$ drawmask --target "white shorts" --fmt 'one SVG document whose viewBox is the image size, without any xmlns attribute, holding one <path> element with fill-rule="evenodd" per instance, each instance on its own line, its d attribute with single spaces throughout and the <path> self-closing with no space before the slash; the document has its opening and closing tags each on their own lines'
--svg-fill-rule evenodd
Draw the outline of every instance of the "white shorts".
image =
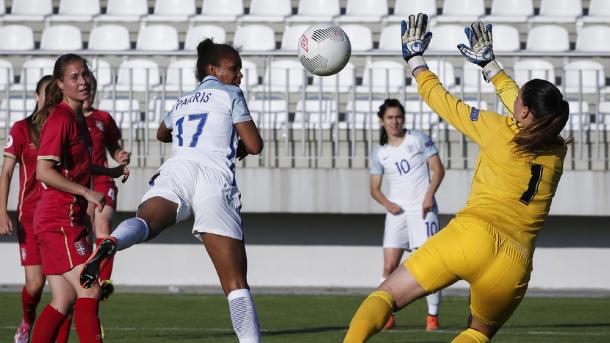
<svg viewBox="0 0 610 343">
<path fill-rule="evenodd" d="M 198 239 L 201 233 L 211 233 L 241 240 L 243 239 L 240 214 L 241 204 L 239 191 L 221 171 L 206 166 L 198 162 L 184 159 L 171 159 L 166 161 L 150 180 L 151 187 L 143 196 L 141 203 L 153 197 L 161 197 L 178 204 L 176 223 L 188 219 L 193 212 L 194 218 L 194 226 L 192 232 Z"/>
<path fill-rule="evenodd" d="M 387 212 L 386 216 L 383 243 L 383 248 L 397 248 L 413 250 L 418 248 L 430 237 L 440 230 L 437 209 L 427 213 L 425 220 L 420 212 L 402 212 L 396 216 Z"/>
</svg>

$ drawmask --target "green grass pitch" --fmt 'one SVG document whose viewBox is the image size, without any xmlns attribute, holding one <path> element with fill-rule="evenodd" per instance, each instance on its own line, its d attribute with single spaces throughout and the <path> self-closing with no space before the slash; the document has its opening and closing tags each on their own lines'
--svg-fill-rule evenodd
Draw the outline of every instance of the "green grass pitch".
<svg viewBox="0 0 610 343">
<path fill-rule="evenodd" d="M 105 332 L 105 342 L 238 342 L 232 331 L 225 297 L 218 295 L 180 294 L 115 294 L 107 301 L 102 303 L 100 315 Z M 610 342 L 610 298 L 572 298 L 526 297 L 521 306 L 492 342 L 496 343 L 505 342 L 550 343 L 579 342 Z M 341 342 L 348 324 L 363 296 L 273 295 L 254 295 L 259 314 L 265 342 Z M 463 328 L 467 315 L 467 297 L 443 297 L 440 317 L 442 330 L 429 334 L 424 329 L 426 302 L 421 300 L 397 314 L 397 329 L 382 332 L 369 342 L 449 342 Z M 10 342 L 21 315 L 19 293 L 0 293 L 0 342 Z M 44 295 L 39 311 L 48 302 L 49 296 Z M 72 329 L 70 342 L 77 342 L 76 332 Z"/>
</svg>

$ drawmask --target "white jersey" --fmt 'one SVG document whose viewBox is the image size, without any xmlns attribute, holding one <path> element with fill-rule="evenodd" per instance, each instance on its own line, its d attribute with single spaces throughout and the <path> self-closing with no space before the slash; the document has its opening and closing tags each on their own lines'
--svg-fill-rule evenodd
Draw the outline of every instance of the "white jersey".
<svg viewBox="0 0 610 343">
<path fill-rule="evenodd" d="M 424 199 L 429 187 L 430 179 L 429 169 L 427 163 L 428 158 L 439 153 L 432 140 L 423 132 L 416 130 L 406 130 L 404 140 L 399 146 L 395 147 L 389 145 L 375 146 L 371 154 L 371 164 L 369 170 L 370 174 L 385 175 L 389 183 L 389 193 L 387 199 L 399 205 L 406 212 L 421 212 Z"/>
<path fill-rule="evenodd" d="M 237 140 L 234 124 L 252 120 L 241 89 L 237 86 L 223 84 L 215 76 L 206 76 L 193 91 L 179 98 L 171 111 L 165 115 L 163 122 L 167 128 L 172 129 L 172 158 L 194 160 L 221 171 L 234 182 L 234 175 Z"/>
</svg>

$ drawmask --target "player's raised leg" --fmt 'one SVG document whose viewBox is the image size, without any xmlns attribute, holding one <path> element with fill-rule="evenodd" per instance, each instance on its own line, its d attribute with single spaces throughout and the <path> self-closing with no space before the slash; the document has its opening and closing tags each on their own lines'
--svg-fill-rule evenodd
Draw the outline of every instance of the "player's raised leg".
<svg viewBox="0 0 610 343">
<path fill-rule="evenodd" d="M 246 279 L 247 267 L 247 260 L 245 248 L 243 240 L 240 240 L 210 233 L 206 233 L 201 235 L 206 249 L 214 265 L 220 279 L 221 285 L 228 299 L 230 312 L 234 330 L 239 339 L 240 343 L 256 343 L 260 342 L 260 327 L 256 310 L 250 293 L 249 286 Z"/>
</svg>

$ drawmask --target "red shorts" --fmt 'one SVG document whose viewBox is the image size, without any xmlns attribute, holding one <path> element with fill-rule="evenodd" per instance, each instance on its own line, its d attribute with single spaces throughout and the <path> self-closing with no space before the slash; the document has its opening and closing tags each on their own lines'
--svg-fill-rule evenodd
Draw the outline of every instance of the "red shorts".
<svg viewBox="0 0 610 343">
<path fill-rule="evenodd" d="M 102 183 L 93 185 L 93 190 L 104 194 L 106 202 L 105 206 L 108 206 L 116 210 L 116 202 L 118 191 L 117 186 L 113 183 Z"/>
<path fill-rule="evenodd" d="M 84 264 L 92 252 L 92 248 L 86 239 L 87 235 L 87 229 L 82 225 L 77 227 L 63 227 L 55 229 L 38 232 L 36 236 L 42 261 L 42 271 L 44 275 L 61 275 L 79 265 Z"/>
<path fill-rule="evenodd" d="M 41 258 L 36 240 L 34 233 L 33 226 L 33 219 L 29 219 L 18 223 L 17 232 L 19 244 L 19 248 L 21 261 L 21 265 L 24 266 L 41 265 Z"/>
</svg>

